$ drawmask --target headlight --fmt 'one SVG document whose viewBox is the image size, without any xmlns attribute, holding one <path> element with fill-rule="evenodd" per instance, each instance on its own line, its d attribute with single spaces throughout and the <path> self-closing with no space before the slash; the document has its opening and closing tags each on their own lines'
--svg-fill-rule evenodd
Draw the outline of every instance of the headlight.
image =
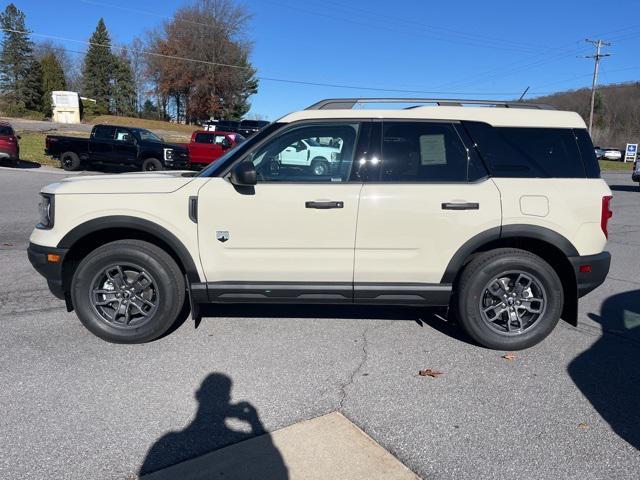
<svg viewBox="0 0 640 480">
<path fill-rule="evenodd" d="M 332 161 L 336 161 L 338 158 L 338 152 L 331 152 L 331 159 Z"/>
<path fill-rule="evenodd" d="M 166 161 L 170 161 L 173 160 L 174 156 L 174 152 L 172 148 L 164 148 L 164 158 Z"/>
<path fill-rule="evenodd" d="M 43 229 L 51 229 L 54 224 L 54 195 L 41 193 L 40 195 L 39 210 L 40 221 L 36 228 Z"/>
</svg>

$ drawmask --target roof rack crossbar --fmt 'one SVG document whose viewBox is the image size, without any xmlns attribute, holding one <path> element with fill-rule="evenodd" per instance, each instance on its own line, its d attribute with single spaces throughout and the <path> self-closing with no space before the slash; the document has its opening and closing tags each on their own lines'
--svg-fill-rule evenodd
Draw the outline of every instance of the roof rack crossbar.
<svg viewBox="0 0 640 480">
<path fill-rule="evenodd" d="M 346 98 L 324 99 L 306 108 L 308 110 L 345 109 L 351 109 L 359 104 L 383 103 L 428 104 L 434 104 L 440 106 L 450 106 L 481 105 L 494 107 L 513 108 L 521 108 L 551 110 L 556 108 L 550 105 L 531 103 L 518 101 L 463 99 L 445 99 L 423 98 L 400 98 L 382 97 L 380 98 Z"/>
</svg>

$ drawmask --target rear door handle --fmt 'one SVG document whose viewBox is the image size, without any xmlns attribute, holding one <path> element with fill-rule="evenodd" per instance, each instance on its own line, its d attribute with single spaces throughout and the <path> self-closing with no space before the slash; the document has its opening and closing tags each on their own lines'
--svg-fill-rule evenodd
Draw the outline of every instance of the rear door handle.
<svg viewBox="0 0 640 480">
<path fill-rule="evenodd" d="M 460 203 L 454 202 L 441 203 L 441 208 L 444 210 L 479 210 L 479 203 L 471 202 L 462 202 Z"/>
<path fill-rule="evenodd" d="M 344 208 L 344 202 L 340 201 L 306 201 L 305 204 L 305 208 L 321 209 L 325 209 Z"/>
</svg>

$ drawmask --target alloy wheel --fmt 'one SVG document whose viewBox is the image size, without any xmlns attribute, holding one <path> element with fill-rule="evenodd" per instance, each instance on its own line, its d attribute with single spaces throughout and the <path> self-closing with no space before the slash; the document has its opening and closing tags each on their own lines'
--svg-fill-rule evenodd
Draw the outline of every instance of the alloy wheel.
<svg viewBox="0 0 640 480">
<path fill-rule="evenodd" d="M 502 335 L 511 336 L 520 335 L 530 330 L 545 315 L 547 300 L 546 292 L 541 282 L 535 275 L 523 271 L 515 270 L 498 275 L 485 285 L 479 302 L 480 312 L 483 320 L 492 330 Z"/>
<path fill-rule="evenodd" d="M 156 282 L 150 274 L 141 267 L 134 265 L 122 265 L 116 264 L 106 268 L 96 275 L 91 285 L 90 296 L 90 302 L 95 312 L 108 324 L 120 328 L 137 328 L 150 321 L 158 308 L 159 300 L 159 293 Z"/>
</svg>

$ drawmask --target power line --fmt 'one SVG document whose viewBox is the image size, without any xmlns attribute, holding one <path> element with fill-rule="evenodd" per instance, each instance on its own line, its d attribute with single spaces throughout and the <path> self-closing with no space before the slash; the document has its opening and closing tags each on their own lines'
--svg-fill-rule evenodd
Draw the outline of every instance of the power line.
<svg viewBox="0 0 640 480">
<path fill-rule="evenodd" d="M 597 84 L 600 59 L 612 55 L 608 53 L 601 53 L 602 46 L 611 46 L 611 43 L 600 40 L 602 39 L 594 40 L 586 39 L 585 41 L 596 46 L 596 54 L 589 56 L 585 56 L 585 58 L 590 58 L 594 59 L 594 69 L 591 93 L 591 98 L 589 122 L 589 133 L 592 134 L 593 118 L 595 102 L 595 95 Z"/>
<path fill-rule="evenodd" d="M 317 82 L 314 82 L 292 79 L 261 76 L 255 76 L 260 80 L 314 86 L 371 91 L 376 91 L 392 93 L 412 93 L 444 95 L 458 95 L 501 96 L 516 95 L 516 92 L 462 92 L 440 91 L 417 90 L 386 88 L 380 88 L 367 86 L 351 85 Z M 251 68 L 234 65 L 171 55 L 167 55 L 123 46 L 116 46 L 88 41 L 84 41 L 51 35 L 2 28 L 3 31 L 24 34 L 30 34 L 35 36 L 63 41 L 69 41 L 88 45 L 136 52 L 144 55 L 148 55 L 215 66 L 229 67 L 239 69 L 246 69 Z M 74 53 L 87 53 L 65 48 L 60 49 Z"/>
</svg>

